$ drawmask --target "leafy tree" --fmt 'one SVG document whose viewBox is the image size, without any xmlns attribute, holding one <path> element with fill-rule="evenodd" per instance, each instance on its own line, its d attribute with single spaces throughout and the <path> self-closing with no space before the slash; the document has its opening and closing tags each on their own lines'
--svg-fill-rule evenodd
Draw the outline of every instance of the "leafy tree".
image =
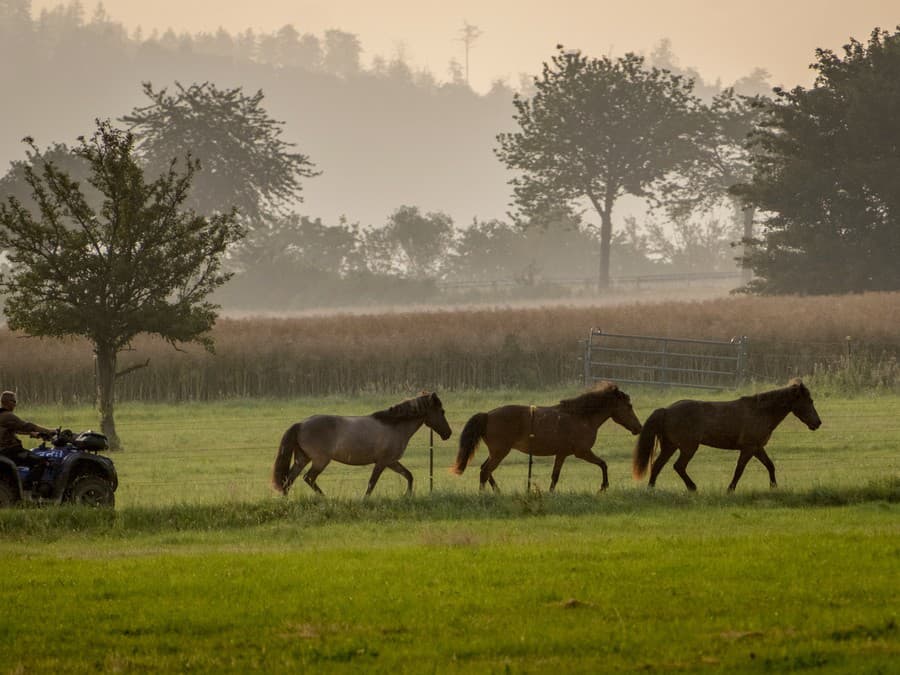
<svg viewBox="0 0 900 675">
<path fill-rule="evenodd" d="M 525 227 L 500 220 L 476 221 L 458 233 L 449 278 L 460 281 L 503 281 L 514 279 L 529 283 L 592 278 L 600 244 L 595 229 L 586 226 L 578 220 L 560 214 L 550 222 Z M 623 276 L 650 272 L 655 264 L 648 257 L 650 249 L 645 237 L 638 234 L 634 219 L 626 219 L 624 227 L 612 235 L 612 248 L 615 254 L 612 272 Z"/>
<path fill-rule="evenodd" d="M 353 254 L 357 245 L 358 226 L 342 221 L 337 225 L 331 226 L 323 224 L 321 219 L 313 219 L 295 214 L 279 216 L 267 220 L 265 228 L 258 228 L 250 233 L 234 248 L 233 257 L 238 266 L 251 267 L 275 267 L 288 264 L 340 274 L 345 271 L 347 261 Z M 277 271 L 270 281 L 275 281 L 283 272 Z"/>
<path fill-rule="evenodd" d="M 36 215 L 13 196 L 0 205 L 0 246 L 6 248 L 13 270 L 3 278 L 0 286 L 8 295 L 4 311 L 11 329 L 42 337 L 80 336 L 91 342 L 96 357 L 98 401 L 102 428 L 113 448 L 120 445 L 114 422 L 114 387 L 116 378 L 135 368 L 117 372 L 117 357 L 140 332 L 158 335 L 173 344 L 196 342 L 211 350 L 212 341 L 208 334 L 215 321 L 217 306 L 207 301 L 207 296 L 230 277 L 221 271 L 221 257 L 228 245 L 238 240 L 243 233 L 232 212 L 203 217 L 183 208 L 199 162 L 188 157 L 181 172 L 173 161 L 163 174 L 149 183 L 136 159 L 134 136 L 100 121 L 91 139 L 79 138 L 80 145 L 72 151 L 90 165 L 89 184 L 103 196 L 100 207 L 91 206 L 79 184 L 50 160 L 24 169 L 40 215 Z M 26 139 L 35 156 L 44 156 L 31 139 Z"/>
<path fill-rule="evenodd" d="M 325 305 L 334 298 L 326 297 L 325 288 L 340 286 L 348 270 L 355 264 L 358 226 L 344 222 L 334 226 L 324 225 L 321 220 L 293 214 L 266 219 L 263 225 L 252 230 L 231 252 L 229 261 L 236 271 L 235 277 L 216 297 L 226 306 L 259 309 L 296 309 L 302 306 L 313 306 L 320 295 Z"/>
<path fill-rule="evenodd" d="M 685 273 L 731 272 L 735 270 L 735 265 L 732 244 L 739 237 L 738 222 L 709 218 L 699 224 L 684 217 L 678 217 L 672 222 L 671 233 L 665 231 L 658 222 L 649 222 L 647 240 L 651 254 L 665 264 L 669 272 Z"/>
<path fill-rule="evenodd" d="M 701 106 L 698 117 L 701 121 L 693 137 L 695 153 L 691 161 L 683 166 L 677 177 L 666 184 L 664 191 L 669 213 L 681 232 L 680 236 L 690 241 L 693 237 L 685 231 L 690 214 L 695 211 L 708 212 L 724 205 L 732 210 L 735 221 L 743 231 L 743 240 L 752 239 L 755 210 L 752 205 L 743 203 L 730 189 L 738 184 L 747 182 L 752 176 L 749 153 L 746 147 L 747 138 L 759 124 L 762 107 L 768 99 L 759 96 L 751 97 L 736 95 L 733 89 L 728 89 L 714 97 L 710 104 Z M 700 239 L 709 238 L 698 232 Z"/>
<path fill-rule="evenodd" d="M 33 26 L 31 18 L 31 0 L 3 0 L 0 4 L 0 59 L 7 63 L 13 63 L 13 58 L 27 48 L 29 42 L 32 38 Z"/>
<path fill-rule="evenodd" d="M 418 207 L 400 206 L 389 218 L 384 227 L 366 233 L 364 247 L 370 270 L 379 274 L 391 274 L 406 278 L 416 279 L 437 278 L 442 274 L 448 261 L 448 252 L 454 236 L 453 220 L 445 214 L 437 212 L 422 214 Z"/>
<path fill-rule="evenodd" d="M 474 220 L 471 225 L 459 232 L 451 267 L 453 277 L 460 280 L 494 281 L 510 279 L 520 273 L 521 269 L 528 261 L 521 260 L 518 256 L 525 234 L 524 229 L 496 219 L 485 221 Z"/>
<path fill-rule="evenodd" d="M 558 52 L 535 81 L 535 93 L 529 98 L 514 96 L 519 132 L 499 134 L 496 154 L 517 176 L 511 180 L 516 205 L 525 213 L 536 213 L 587 200 L 600 216 L 600 241 L 599 278 L 601 285 L 608 285 L 613 206 L 622 195 L 648 196 L 652 185 L 690 156 L 695 104 L 691 81 L 657 68 L 645 68 L 643 58 L 630 53 L 614 61 L 607 57 L 592 58 L 558 47 Z"/>
<path fill-rule="evenodd" d="M 262 106 L 262 90 L 251 96 L 245 95 L 241 87 L 222 90 L 210 83 L 194 84 L 186 88 L 176 82 L 176 93 L 170 95 L 166 88 L 155 92 L 150 82 L 143 84 L 144 92 L 152 104 L 136 108 L 121 120 L 129 125 L 138 142 L 137 148 L 152 173 L 167 171 L 172 157 L 180 157 L 184 148 L 190 148 L 193 156 L 202 162 L 203 171 L 194 179 L 188 205 L 201 213 L 211 213 L 225 204 L 236 206 L 241 217 L 257 223 L 267 212 L 281 212 L 285 203 L 291 200 L 301 201 L 301 179 L 317 175 L 308 156 L 290 151 L 292 145 L 281 139 L 283 123 L 272 119 Z"/>
<path fill-rule="evenodd" d="M 316 36 L 309 34 L 302 35 L 289 23 L 273 34 L 260 36 L 258 50 L 259 56 L 263 61 L 272 65 L 288 67 L 298 67 L 310 70 L 319 70 L 322 66 L 323 53 L 320 41 Z"/>
<path fill-rule="evenodd" d="M 360 60 L 362 49 L 358 36 L 340 30 L 332 29 L 325 32 L 323 64 L 324 70 L 329 73 L 343 77 L 356 75 L 361 71 Z"/>
<path fill-rule="evenodd" d="M 612 264 L 612 273 L 623 277 L 668 272 L 662 267 L 668 262 L 659 258 L 658 253 L 658 247 L 640 226 L 634 216 L 629 216 L 624 219 L 623 225 L 613 234 L 611 248 L 614 254 Z"/>
<path fill-rule="evenodd" d="M 58 143 L 37 154 L 31 149 L 26 152 L 26 160 L 19 160 L 12 162 L 8 171 L 0 180 L 0 202 L 5 202 L 10 197 L 14 197 L 34 214 L 39 214 L 38 204 L 33 197 L 32 189 L 27 180 L 28 170 L 40 172 L 45 163 L 51 163 L 58 169 L 64 172 L 76 181 L 84 185 L 88 180 L 90 173 L 90 165 L 82 158 L 68 148 L 65 144 Z M 89 203 L 99 206 L 100 195 L 89 183 L 85 186 L 85 196 Z"/>
<path fill-rule="evenodd" d="M 812 88 L 776 89 L 776 99 L 767 106 L 761 128 L 751 139 L 753 180 L 735 190 L 747 203 L 767 213 L 762 237 L 752 240 L 744 261 L 758 276 L 746 286 L 748 291 L 768 294 L 791 293 L 817 294 L 900 289 L 900 115 L 900 26 L 897 33 L 874 30 L 867 45 L 854 40 L 844 47 L 843 57 L 823 48 L 816 51 L 816 80 Z"/>
</svg>

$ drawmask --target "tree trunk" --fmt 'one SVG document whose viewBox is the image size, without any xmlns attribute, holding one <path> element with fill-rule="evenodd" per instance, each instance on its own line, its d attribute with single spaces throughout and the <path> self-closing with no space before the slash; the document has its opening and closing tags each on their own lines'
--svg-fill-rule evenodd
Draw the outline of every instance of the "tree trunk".
<svg viewBox="0 0 900 675">
<path fill-rule="evenodd" d="M 115 387 L 117 360 L 117 352 L 113 347 L 97 345 L 95 350 L 97 367 L 96 379 L 98 408 L 100 416 L 101 432 L 106 435 L 111 449 L 116 450 L 121 449 L 120 440 L 116 432 L 114 417 Z"/>
<path fill-rule="evenodd" d="M 753 238 L 753 225 L 755 213 L 755 208 L 749 206 L 742 208 L 743 224 L 743 237 L 745 241 Z M 742 267 L 742 279 L 744 283 L 751 281 L 753 274 L 751 267 Z M 749 253 L 747 244 L 744 244 L 743 251 L 745 257 Z"/>
</svg>

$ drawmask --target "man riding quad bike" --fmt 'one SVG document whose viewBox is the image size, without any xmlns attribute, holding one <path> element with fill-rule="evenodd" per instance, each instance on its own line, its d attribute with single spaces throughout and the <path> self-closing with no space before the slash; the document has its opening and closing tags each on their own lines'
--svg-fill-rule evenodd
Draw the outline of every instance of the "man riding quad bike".
<svg viewBox="0 0 900 675">
<path fill-rule="evenodd" d="M 13 392 L 4 392 L 0 398 L 0 433 L 6 440 L 5 447 L 0 448 L 0 508 L 22 501 L 45 503 L 57 503 L 68 502 L 96 506 L 114 506 L 114 494 L 118 484 L 117 473 L 111 460 L 96 453 L 109 448 L 106 436 L 89 431 L 76 435 L 69 430 L 52 431 L 38 425 L 20 420 L 13 412 L 16 402 Z M 39 447 L 29 451 L 23 448 L 15 433 L 28 433 L 44 440 Z"/>
</svg>

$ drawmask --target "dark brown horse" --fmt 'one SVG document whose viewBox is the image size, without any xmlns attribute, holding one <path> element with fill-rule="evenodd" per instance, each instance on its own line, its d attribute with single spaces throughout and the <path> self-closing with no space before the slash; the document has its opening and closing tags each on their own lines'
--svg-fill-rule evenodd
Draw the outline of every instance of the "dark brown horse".
<svg viewBox="0 0 900 675">
<path fill-rule="evenodd" d="M 686 472 L 686 467 L 701 444 L 713 447 L 740 451 L 734 475 L 728 489 L 734 490 L 749 460 L 755 456 L 768 470 L 771 487 L 776 487 L 775 467 L 764 448 L 774 429 L 792 412 L 813 431 L 822 425 L 808 388 L 798 379 L 794 379 L 786 387 L 727 402 L 714 402 L 682 400 L 654 411 L 647 419 L 634 449 L 633 474 L 636 479 L 642 478 L 648 469 L 657 441 L 661 452 L 653 463 L 648 484 L 653 487 L 661 470 L 677 449 L 680 453 L 674 467 L 688 489 L 694 491 L 697 487 Z"/>
<path fill-rule="evenodd" d="M 285 495 L 308 463 L 312 465 L 304 477 L 305 482 L 317 493 L 323 493 L 316 483 L 318 476 L 332 460 L 351 465 L 375 464 L 365 495 L 370 495 L 384 469 L 389 468 L 407 479 L 407 494 L 412 492 L 413 476 L 400 462 L 411 437 L 424 424 L 435 431 L 445 441 L 452 435 L 441 401 L 435 393 L 423 394 L 367 416 L 350 417 L 333 415 L 315 415 L 292 425 L 284 434 L 274 463 L 272 483 L 276 490 Z M 290 466 L 292 456 L 295 463 Z"/>
<path fill-rule="evenodd" d="M 602 474 L 601 491 L 609 487 L 606 461 L 592 452 L 598 429 L 609 417 L 635 434 L 640 433 L 641 425 L 632 408 L 629 396 L 612 383 L 604 383 L 596 389 L 571 399 L 562 400 L 558 405 L 549 407 L 520 405 L 508 405 L 496 408 L 486 413 L 478 413 L 471 417 L 461 433 L 458 456 L 452 472 L 462 474 L 481 440 L 485 440 L 489 455 L 480 468 L 480 485 L 482 489 L 489 482 L 494 490 L 498 489 L 492 473 L 512 449 L 538 456 L 556 456 L 549 491 L 555 490 L 563 463 L 568 456 L 573 455 L 600 467 Z"/>
</svg>

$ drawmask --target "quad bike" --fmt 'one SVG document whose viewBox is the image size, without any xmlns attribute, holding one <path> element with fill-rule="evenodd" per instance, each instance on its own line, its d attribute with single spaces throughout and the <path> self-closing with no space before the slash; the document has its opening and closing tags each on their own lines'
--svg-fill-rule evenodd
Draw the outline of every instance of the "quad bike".
<svg viewBox="0 0 900 675">
<path fill-rule="evenodd" d="M 117 474 L 112 460 L 97 453 L 108 448 L 108 441 L 104 435 L 90 431 L 75 435 L 69 430 L 57 430 L 51 433 L 39 435 L 43 442 L 31 452 L 31 457 L 43 460 L 39 466 L 18 465 L 12 460 L 0 455 L 0 507 L 22 502 L 29 502 L 45 504 L 73 503 L 99 507 L 113 507 L 118 483 Z"/>
</svg>

